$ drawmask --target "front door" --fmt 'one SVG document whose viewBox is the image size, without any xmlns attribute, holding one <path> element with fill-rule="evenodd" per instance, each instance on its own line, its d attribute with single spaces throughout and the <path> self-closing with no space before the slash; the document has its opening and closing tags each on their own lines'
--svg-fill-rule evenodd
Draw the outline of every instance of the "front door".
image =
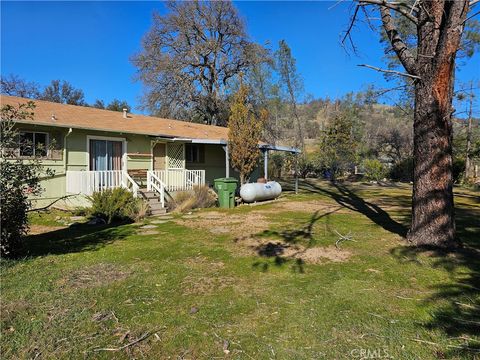
<svg viewBox="0 0 480 360">
<path fill-rule="evenodd" d="M 166 144 L 162 143 L 156 143 L 153 149 L 153 169 L 156 170 L 164 170 L 165 168 Z"/>
</svg>

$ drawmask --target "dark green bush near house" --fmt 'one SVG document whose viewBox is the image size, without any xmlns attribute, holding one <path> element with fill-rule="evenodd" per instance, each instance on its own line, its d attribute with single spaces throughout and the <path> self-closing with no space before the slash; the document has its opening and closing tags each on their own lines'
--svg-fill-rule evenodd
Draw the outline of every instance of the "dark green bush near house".
<svg viewBox="0 0 480 360">
<path fill-rule="evenodd" d="M 387 172 L 384 166 L 379 160 L 375 159 L 365 159 L 362 164 L 364 171 L 365 178 L 368 180 L 376 181 L 380 181 L 382 179 L 386 176 Z"/>
<path fill-rule="evenodd" d="M 135 198 L 127 189 L 121 188 L 116 188 L 114 189 L 109 189 L 102 192 L 95 192 L 90 198 L 92 204 L 90 210 L 90 216 L 102 218 L 109 224 L 115 221 L 135 220 L 139 211 L 140 200 Z"/>
<path fill-rule="evenodd" d="M 42 167 L 36 154 L 42 154 L 46 149 L 26 141 L 19 141 L 19 133 L 14 126 L 14 121 L 32 119 L 35 106 L 32 101 L 25 104 L 21 104 L 17 107 L 6 105 L 1 107 L 0 132 L 0 146 L 2 158 L 0 162 L 0 216 L 1 220 L 0 251 L 0 257 L 16 257 L 20 255 L 22 246 L 22 240 L 28 229 L 28 221 L 27 212 L 32 210 L 32 203 L 29 197 L 33 195 L 40 195 L 42 191 L 40 184 L 40 175 L 52 175 L 51 171 Z M 32 154 L 30 161 L 24 161 L 19 158 L 19 145 L 23 150 Z"/>
</svg>

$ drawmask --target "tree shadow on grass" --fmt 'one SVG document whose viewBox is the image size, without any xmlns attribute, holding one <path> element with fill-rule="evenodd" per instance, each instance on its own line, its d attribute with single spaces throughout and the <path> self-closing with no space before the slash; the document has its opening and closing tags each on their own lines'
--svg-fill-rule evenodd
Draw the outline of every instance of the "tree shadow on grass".
<svg viewBox="0 0 480 360">
<path fill-rule="evenodd" d="M 261 239 L 264 238 L 279 238 L 281 241 L 271 241 L 253 246 L 253 250 L 262 258 L 268 259 L 254 262 L 253 267 L 259 269 L 264 272 L 268 271 L 270 264 L 277 266 L 282 266 L 288 263 L 292 264 L 292 270 L 295 272 L 304 273 L 304 261 L 299 257 L 305 250 L 313 245 L 315 241 L 313 232 L 313 228 L 316 222 L 322 218 L 327 217 L 340 209 L 336 209 L 319 215 L 319 211 L 314 212 L 307 223 L 297 228 L 281 230 L 264 230 L 263 232 L 253 235 L 253 238 Z M 303 248 L 296 248 L 296 244 L 301 244 Z"/>
<path fill-rule="evenodd" d="M 319 186 L 307 180 L 301 182 L 299 188 L 307 191 L 325 195 L 333 199 L 340 205 L 353 211 L 359 212 L 367 217 L 372 221 L 386 230 L 392 233 L 405 237 L 408 229 L 406 225 L 392 219 L 388 213 L 379 206 L 373 203 L 366 201 L 356 193 L 346 186 L 336 183 L 331 183 L 332 190 Z"/>
<path fill-rule="evenodd" d="M 445 269 L 449 273 L 450 281 L 431 285 L 433 293 L 425 302 L 432 306 L 431 319 L 422 325 L 427 329 L 440 331 L 446 334 L 451 340 L 450 345 L 441 351 L 446 358 L 457 357 L 473 358 L 480 355 L 480 225 L 480 211 L 456 208 L 457 233 L 463 242 L 464 247 L 454 251 L 447 251 L 426 247 L 420 248 L 409 246 L 401 246 L 392 250 L 392 254 L 401 262 L 414 262 L 422 266 L 421 256 L 429 256 L 433 261 L 433 266 Z"/>
<path fill-rule="evenodd" d="M 52 254 L 56 255 L 86 251 L 96 250 L 115 241 L 123 239 L 135 232 L 135 228 L 124 226 L 118 226 L 126 223 L 121 224 L 101 225 L 94 225 L 80 224 L 76 226 L 52 231 L 40 234 L 30 235 L 25 237 L 23 244 L 21 256 L 26 257 L 34 257 Z"/>
</svg>

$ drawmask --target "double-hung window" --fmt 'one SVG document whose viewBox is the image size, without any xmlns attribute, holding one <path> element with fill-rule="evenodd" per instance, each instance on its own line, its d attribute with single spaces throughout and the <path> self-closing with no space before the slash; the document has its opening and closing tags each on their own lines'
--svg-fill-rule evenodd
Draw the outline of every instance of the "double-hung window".
<svg viewBox="0 0 480 360">
<path fill-rule="evenodd" d="M 37 132 L 21 131 L 19 139 L 20 144 L 19 148 L 20 156 L 25 157 L 46 157 L 48 152 L 48 140 L 49 142 L 48 134 L 43 132 Z"/>
<path fill-rule="evenodd" d="M 200 144 L 186 144 L 185 147 L 185 156 L 186 162 L 195 163 L 200 163 L 204 162 L 204 147 Z"/>
</svg>

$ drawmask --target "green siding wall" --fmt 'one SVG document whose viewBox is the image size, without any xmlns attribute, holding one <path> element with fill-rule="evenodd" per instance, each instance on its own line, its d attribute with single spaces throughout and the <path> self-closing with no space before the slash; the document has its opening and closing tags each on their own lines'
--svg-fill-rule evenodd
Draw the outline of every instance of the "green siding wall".
<svg viewBox="0 0 480 360">
<path fill-rule="evenodd" d="M 55 176 L 44 179 L 41 183 L 44 190 L 40 198 L 32 198 L 35 207 L 44 206 L 66 194 L 66 170 L 73 170 L 77 171 L 89 169 L 87 143 L 88 137 L 108 137 L 125 139 L 127 144 L 127 169 L 151 169 L 152 164 L 150 155 L 152 143 L 149 136 L 141 135 L 94 131 L 75 129 L 68 135 L 68 128 L 62 128 L 34 125 L 19 124 L 18 128 L 24 130 L 48 132 L 60 150 L 61 158 L 55 160 L 47 159 L 42 160 L 43 167 L 54 170 Z M 221 145 L 204 144 L 205 155 L 200 163 L 186 162 L 186 168 L 192 170 L 205 170 L 206 183 L 212 187 L 215 178 L 225 177 L 225 153 Z M 85 206 L 89 204 L 84 195 L 69 198 L 55 205 L 66 207 Z M 260 172 L 258 167 L 251 176 L 252 181 L 256 181 Z M 230 176 L 239 178 L 238 172 L 230 168 Z"/>
<path fill-rule="evenodd" d="M 88 170 L 87 141 L 87 136 L 107 137 L 124 138 L 127 142 L 127 169 L 150 169 L 151 165 L 151 159 L 144 154 L 150 154 L 151 150 L 151 142 L 149 136 L 141 135 L 121 134 L 112 132 L 103 132 L 75 129 L 65 138 L 68 133 L 68 128 L 62 128 L 25 124 L 18 124 L 18 129 L 26 131 L 36 131 L 49 133 L 51 139 L 55 139 L 56 147 L 62 149 L 60 159 L 43 159 L 42 161 L 45 171 L 47 168 L 54 171 L 54 176 L 46 178 L 40 183 L 44 190 L 40 197 L 31 197 L 35 207 L 40 207 L 48 204 L 62 196 L 66 195 L 66 170 Z M 88 205 L 88 200 L 83 196 L 78 196 L 69 198 L 56 204 L 63 207 L 71 207 Z"/>
</svg>

